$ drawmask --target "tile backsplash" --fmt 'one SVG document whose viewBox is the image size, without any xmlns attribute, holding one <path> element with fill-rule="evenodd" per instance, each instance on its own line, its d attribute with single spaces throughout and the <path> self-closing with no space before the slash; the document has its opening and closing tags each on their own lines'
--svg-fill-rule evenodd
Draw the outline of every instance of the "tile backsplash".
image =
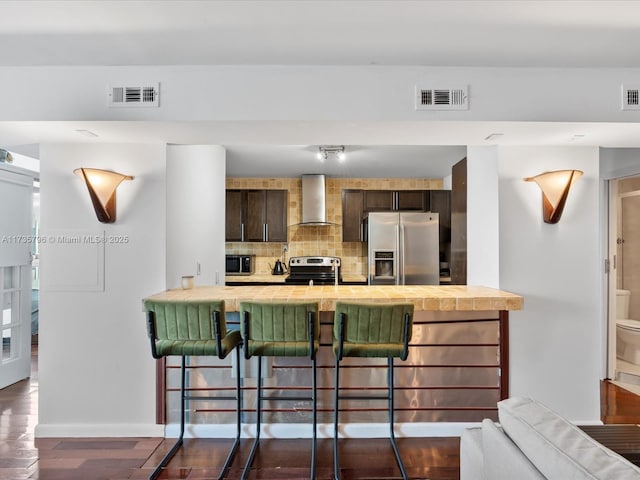
<svg viewBox="0 0 640 480">
<path fill-rule="evenodd" d="M 287 252 L 283 255 L 283 243 L 267 242 L 226 242 L 226 253 L 256 254 L 256 265 L 255 272 L 261 274 L 269 274 L 276 259 L 287 260 L 292 256 L 315 255 L 337 256 L 342 259 L 342 274 L 366 274 L 367 256 L 366 244 L 359 242 L 342 242 L 342 189 L 389 190 L 393 189 L 414 190 L 442 189 L 442 179 L 395 178 L 391 179 L 371 178 L 326 178 L 326 207 L 327 221 L 333 224 L 329 226 L 306 226 L 302 227 L 297 225 L 301 220 L 301 178 L 226 178 L 226 189 L 281 189 L 288 190 L 288 215 Z"/>
</svg>

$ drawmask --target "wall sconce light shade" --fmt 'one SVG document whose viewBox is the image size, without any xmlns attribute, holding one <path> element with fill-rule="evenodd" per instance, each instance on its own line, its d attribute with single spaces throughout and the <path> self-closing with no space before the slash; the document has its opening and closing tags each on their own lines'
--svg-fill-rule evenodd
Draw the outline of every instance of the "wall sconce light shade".
<svg viewBox="0 0 640 480">
<path fill-rule="evenodd" d="M 115 222 L 116 216 L 116 189 L 121 182 L 125 180 L 132 180 L 133 176 L 124 175 L 116 172 L 105 170 L 89 168 L 79 168 L 74 170 L 74 173 L 83 179 L 87 186 L 94 209 L 98 219 L 102 223 L 111 223 Z"/>
<path fill-rule="evenodd" d="M 525 181 L 532 181 L 536 182 L 542 191 L 543 213 L 544 222 L 552 224 L 558 223 L 562 214 L 571 185 L 584 173 L 579 170 L 560 170 L 542 173 L 533 177 L 524 178 Z"/>
</svg>

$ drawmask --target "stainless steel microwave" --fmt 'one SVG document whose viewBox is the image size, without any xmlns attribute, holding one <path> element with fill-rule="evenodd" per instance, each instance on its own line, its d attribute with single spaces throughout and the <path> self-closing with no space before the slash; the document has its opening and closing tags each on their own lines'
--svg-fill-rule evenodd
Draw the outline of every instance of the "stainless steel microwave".
<svg viewBox="0 0 640 480">
<path fill-rule="evenodd" d="M 226 257 L 226 275 L 250 275 L 254 272 L 255 266 L 255 255 L 246 255 L 228 254 Z"/>
</svg>

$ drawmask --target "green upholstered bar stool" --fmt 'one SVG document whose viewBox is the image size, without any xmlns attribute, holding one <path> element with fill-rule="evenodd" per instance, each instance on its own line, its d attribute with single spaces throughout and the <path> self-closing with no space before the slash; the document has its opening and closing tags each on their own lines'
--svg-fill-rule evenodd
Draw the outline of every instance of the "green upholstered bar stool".
<svg viewBox="0 0 640 480">
<path fill-rule="evenodd" d="M 408 353 L 408 345 L 412 331 L 414 306 L 410 304 L 366 304 L 337 302 L 335 310 L 333 344 L 335 360 L 334 411 L 334 480 L 340 480 L 338 441 L 339 399 L 362 400 L 387 400 L 388 406 L 391 444 L 403 479 L 408 479 L 395 439 L 394 430 L 394 381 L 393 366 L 394 358 L 406 360 Z M 382 396 L 339 395 L 340 361 L 345 357 L 387 358 L 387 395 Z"/>
<path fill-rule="evenodd" d="M 157 477 L 182 445 L 185 427 L 185 405 L 187 400 L 236 400 L 236 419 L 237 431 L 235 441 L 228 454 L 218 478 L 224 477 L 239 447 L 241 428 L 241 380 L 239 372 L 241 336 L 239 331 L 227 330 L 224 301 L 147 301 L 145 303 L 152 356 L 157 359 L 168 356 L 181 356 L 181 399 L 180 434 L 175 444 L 162 460 L 149 478 L 153 480 Z M 235 396 L 197 396 L 188 394 L 186 390 L 186 356 L 215 356 L 223 360 L 234 348 L 236 352 L 236 389 Z"/>
<path fill-rule="evenodd" d="M 246 360 L 253 356 L 258 356 L 256 407 L 256 436 L 242 475 L 242 479 L 247 478 L 260 440 L 262 400 L 300 401 L 310 400 L 312 404 L 312 421 L 313 427 L 310 478 L 315 479 L 317 427 L 316 364 L 316 355 L 319 345 L 319 319 L 317 303 L 272 303 L 240 302 L 242 338 Z M 282 397 L 264 396 L 262 390 L 262 356 L 289 357 L 310 357 L 312 364 L 312 375 L 311 396 L 286 396 Z"/>
</svg>

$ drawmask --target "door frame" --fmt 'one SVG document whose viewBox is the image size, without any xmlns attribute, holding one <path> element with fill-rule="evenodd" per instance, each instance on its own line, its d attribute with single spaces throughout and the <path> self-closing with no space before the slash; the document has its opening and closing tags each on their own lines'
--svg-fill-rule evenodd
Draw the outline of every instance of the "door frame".
<svg viewBox="0 0 640 480">
<path fill-rule="evenodd" d="M 11 316 L 9 322 L 5 324 L 3 319 L 2 330 L 16 330 L 10 334 L 9 359 L 4 359 L 4 334 L 3 337 L 3 356 L 0 360 L 0 389 L 31 376 L 31 311 L 32 265 L 31 243 L 35 240 L 32 235 L 33 190 L 34 176 L 32 172 L 8 165 L 0 165 L 0 185 L 17 185 L 26 189 L 26 191 L 16 191 L 8 196 L 12 201 L 7 203 L 13 212 L 17 209 L 20 215 L 10 218 L 3 227 L 8 227 L 8 231 L 0 232 L 6 249 L 3 253 L 0 263 L 0 268 L 13 270 L 13 279 L 9 282 L 2 276 L 3 283 L 0 287 L 4 318 L 4 305 L 6 294 L 10 300 Z M 21 219 L 21 212 L 27 213 L 28 220 Z M 28 192 L 26 203 L 20 207 L 20 203 L 25 201 L 23 195 Z M 14 317 L 13 308 L 17 308 L 17 322 Z"/>
<path fill-rule="evenodd" d="M 608 205 L 607 232 L 607 262 L 608 268 L 604 268 L 607 275 L 606 316 L 605 330 L 606 348 L 606 374 L 605 378 L 611 379 L 615 379 L 616 362 L 616 355 L 615 306 L 617 283 L 617 249 L 618 209 L 618 177 L 605 182 L 608 184 L 608 193 L 607 197 Z"/>
</svg>

